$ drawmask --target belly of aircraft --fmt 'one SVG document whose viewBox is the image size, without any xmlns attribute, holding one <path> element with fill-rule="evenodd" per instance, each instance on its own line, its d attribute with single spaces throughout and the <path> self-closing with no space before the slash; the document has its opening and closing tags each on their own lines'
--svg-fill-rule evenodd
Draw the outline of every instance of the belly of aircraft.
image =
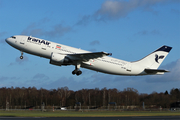
<svg viewBox="0 0 180 120">
<path fill-rule="evenodd" d="M 81 64 L 83 65 L 81 67 L 85 68 L 99 72 L 100 72 L 116 75 L 128 75 L 128 72 L 124 69 L 121 68 L 121 66 L 111 64 L 107 63 L 101 63 L 97 62 L 99 63 L 94 63 L 93 65 L 89 65 Z"/>
</svg>

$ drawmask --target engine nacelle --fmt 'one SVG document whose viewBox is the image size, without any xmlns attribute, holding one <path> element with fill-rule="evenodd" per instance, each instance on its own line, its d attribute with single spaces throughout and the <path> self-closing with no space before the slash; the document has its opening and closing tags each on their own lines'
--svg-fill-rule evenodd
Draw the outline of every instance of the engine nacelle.
<svg viewBox="0 0 180 120">
<path fill-rule="evenodd" d="M 66 64 L 70 61 L 68 60 L 70 59 L 66 58 L 66 55 L 64 55 L 56 53 L 52 53 L 51 55 L 50 64 L 59 65 L 60 66 L 64 64 Z"/>
</svg>

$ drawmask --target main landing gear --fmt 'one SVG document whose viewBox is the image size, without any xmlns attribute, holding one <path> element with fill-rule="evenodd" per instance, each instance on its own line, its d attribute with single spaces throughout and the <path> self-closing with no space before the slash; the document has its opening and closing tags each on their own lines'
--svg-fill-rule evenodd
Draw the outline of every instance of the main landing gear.
<svg viewBox="0 0 180 120">
<path fill-rule="evenodd" d="M 78 76 L 83 73 L 81 72 L 83 71 L 78 70 L 80 71 L 75 70 L 71 72 L 73 73 L 71 74 L 75 75 L 76 74 Z"/>
<path fill-rule="evenodd" d="M 20 59 L 23 59 L 23 52 L 21 50 L 21 54 Z"/>
<path fill-rule="evenodd" d="M 72 71 L 73 76 L 74 75 L 76 74 L 78 76 L 82 74 L 82 71 L 80 71 L 80 65 L 82 65 L 78 63 L 75 67 L 75 69 L 76 70 Z"/>
</svg>

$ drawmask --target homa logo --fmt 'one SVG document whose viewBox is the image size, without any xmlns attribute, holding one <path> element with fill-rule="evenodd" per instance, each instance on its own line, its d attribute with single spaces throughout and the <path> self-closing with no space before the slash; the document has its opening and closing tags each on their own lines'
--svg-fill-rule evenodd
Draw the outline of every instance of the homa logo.
<svg viewBox="0 0 180 120">
<path fill-rule="evenodd" d="M 165 57 L 163 55 L 159 56 L 156 54 L 155 56 L 155 60 L 158 64 L 160 62 L 157 60 L 162 59 Z"/>
</svg>

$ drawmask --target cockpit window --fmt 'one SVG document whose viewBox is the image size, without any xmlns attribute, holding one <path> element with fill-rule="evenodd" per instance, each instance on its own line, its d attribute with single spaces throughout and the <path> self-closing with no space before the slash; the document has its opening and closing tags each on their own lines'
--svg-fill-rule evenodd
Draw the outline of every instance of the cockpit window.
<svg viewBox="0 0 180 120">
<path fill-rule="evenodd" d="M 17 37 L 13 36 L 10 38 L 17 39 L 15 38 Z"/>
</svg>

